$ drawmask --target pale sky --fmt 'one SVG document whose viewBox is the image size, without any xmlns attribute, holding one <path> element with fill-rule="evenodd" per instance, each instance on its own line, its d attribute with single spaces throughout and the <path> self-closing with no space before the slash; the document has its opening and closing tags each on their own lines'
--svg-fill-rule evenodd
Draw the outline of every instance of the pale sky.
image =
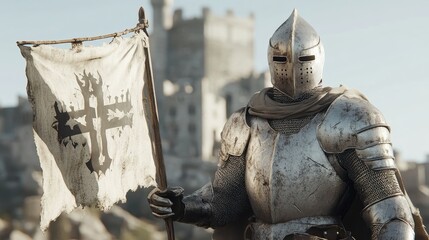
<svg viewBox="0 0 429 240">
<path fill-rule="evenodd" d="M 174 8 L 183 8 L 185 17 L 201 16 L 201 7 L 208 6 L 216 15 L 224 15 L 227 9 L 232 9 L 237 16 L 247 17 L 252 12 L 255 16 L 255 66 L 258 71 L 267 70 L 266 53 L 268 39 L 279 25 L 286 20 L 294 8 L 317 30 L 325 47 L 326 57 L 324 76 L 324 84 L 331 86 L 345 85 L 350 88 L 356 88 L 365 94 L 375 106 L 381 110 L 392 128 L 393 148 L 400 150 L 404 159 L 423 161 L 429 153 L 429 112 L 427 96 L 429 85 L 427 69 L 429 69 L 429 13 L 429 0 L 412 0 L 408 1 L 390 0 L 369 1 L 331 0 L 322 1 L 310 0 L 272 0 L 268 1 L 252 0 L 174 0 Z M 16 40 L 48 40 L 101 35 L 134 27 L 137 22 L 137 13 L 140 6 L 145 7 L 150 20 L 152 14 L 149 0 L 106 0 L 102 1 L 88 0 L 63 1 L 43 0 L 26 0 L 12 1 L 3 0 L 0 4 L 0 23 L 2 35 L 0 47 L 0 106 L 16 106 L 18 95 L 26 96 L 25 62 L 15 44 Z"/>
</svg>

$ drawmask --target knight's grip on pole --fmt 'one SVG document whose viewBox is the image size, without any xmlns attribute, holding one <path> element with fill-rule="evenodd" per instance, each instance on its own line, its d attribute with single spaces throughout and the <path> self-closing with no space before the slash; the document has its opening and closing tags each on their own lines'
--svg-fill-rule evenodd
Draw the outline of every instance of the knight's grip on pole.
<svg viewBox="0 0 429 240">
<path fill-rule="evenodd" d="M 183 197 L 183 192 L 184 192 L 183 188 L 179 187 L 172 187 L 165 190 L 160 190 L 159 188 L 155 188 L 149 193 L 148 197 L 148 201 L 153 215 L 156 217 L 165 219 L 170 218 L 175 221 L 176 221 L 183 217 L 184 213 L 184 205 L 182 201 Z"/>
</svg>

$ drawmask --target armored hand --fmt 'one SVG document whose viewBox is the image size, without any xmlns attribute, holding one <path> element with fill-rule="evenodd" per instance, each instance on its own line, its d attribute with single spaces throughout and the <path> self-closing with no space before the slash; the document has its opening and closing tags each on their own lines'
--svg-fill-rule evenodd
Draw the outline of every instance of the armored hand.
<svg viewBox="0 0 429 240">
<path fill-rule="evenodd" d="M 173 187 L 163 191 L 159 190 L 161 189 L 156 188 L 151 191 L 148 196 L 148 200 L 153 215 L 160 218 L 167 218 L 171 217 L 174 221 L 178 221 L 183 217 L 185 205 L 182 201 L 183 197 L 183 188 L 179 187 Z"/>
</svg>

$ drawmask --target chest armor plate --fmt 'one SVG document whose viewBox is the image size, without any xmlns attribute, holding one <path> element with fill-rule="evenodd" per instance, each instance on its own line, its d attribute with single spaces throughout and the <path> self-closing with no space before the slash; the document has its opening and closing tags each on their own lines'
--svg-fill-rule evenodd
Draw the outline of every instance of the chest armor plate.
<svg viewBox="0 0 429 240">
<path fill-rule="evenodd" d="M 288 136 L 273 130 L 265 119 L 257 118 L 252 119 L 251 126 L 251 135 L 246 155 L 246 187 L 251 204 L 257 220 L 268 223 L 278 223 L 304 217 L 319 216 L 335 216 L 339 202 L 344 193 L 346 185 L 337 174 L 320 146 L 316 137 L 317 125 L 322 121 L 322 114 L 318 114 L 297 133 Z"/>
</svg>

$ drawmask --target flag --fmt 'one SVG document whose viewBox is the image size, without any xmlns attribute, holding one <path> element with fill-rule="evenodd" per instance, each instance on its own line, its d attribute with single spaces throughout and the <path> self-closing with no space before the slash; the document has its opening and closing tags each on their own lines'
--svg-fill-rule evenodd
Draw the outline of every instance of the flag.
<svg viewBox="0 0 429 240">
<path fill-rule="evenodd" d="M 150 61 L 144 51 L 148 46 L 148 39 L 144 33 L 137 33 L 133 36 L 128 38 L 115 38 L 111 43 L 100 46 L 77 47 L 72 49 L 61 49 L 46 45 L 28 47 L 20 45 L 20 50 L 26 60 L 27 90 L 28 96 L 33 109 L 33 128 L 34 138 L 43 174 L 43 188 L 41 222 L 41 230 L 46 230 L 50 222 L 58 217 L 62 211 L 69 212 L 80 206 L 95 206 L 105 211 L 118 201 L 125 202 L 127 191 L 155 185 L 155 166 L 152 153 L 149 122 L 150 112 L 145 87 L 145 61 Z"/>
</svg>

